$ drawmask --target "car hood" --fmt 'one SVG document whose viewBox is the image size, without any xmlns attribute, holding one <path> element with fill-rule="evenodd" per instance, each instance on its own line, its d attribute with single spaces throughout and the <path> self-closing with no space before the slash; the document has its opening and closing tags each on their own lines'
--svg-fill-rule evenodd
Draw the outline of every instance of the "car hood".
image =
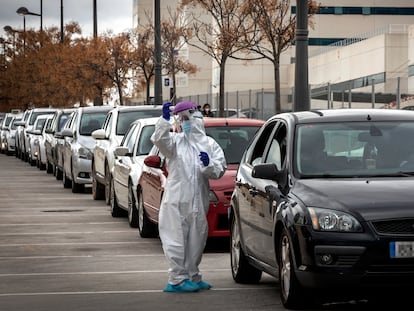
<svg viewBox="0 0 414 311">
<path fill-rule="evenodd" d="M 236 175 L 238 167 L 238 164 L 228 164 L 227 168 L 223 176 L 219 179 L 211 179 L 209 180 L 210 186 L 210 188 L 219 191 L 221 191 L 234 188 L 235 184 Z"/>
<path fill-rule="evenodd" d="M 95 139 L 91 136 L 89 136 L 79 135 L 78 142 L 80 144 L 86 147 L 92 151 L 93 151 L 94 147 L 96 143 Z"/>
<path fill-rule="evenodd" d="M 301 199 L 303 203 L 307 206 L 331 208 L 344 211 L 348 211 L 356 215 L 358 214 L 366 220 L 376 220 L 384 218 L 414 217 L 414 210 L 413 206 L 414 198 L 414 179 L 409 176 L 404 178 L 380 178 L 358 179 L 314 179 L 300 180 L 296 181 L 291 191 L 292 194 Z"/>
</svg>

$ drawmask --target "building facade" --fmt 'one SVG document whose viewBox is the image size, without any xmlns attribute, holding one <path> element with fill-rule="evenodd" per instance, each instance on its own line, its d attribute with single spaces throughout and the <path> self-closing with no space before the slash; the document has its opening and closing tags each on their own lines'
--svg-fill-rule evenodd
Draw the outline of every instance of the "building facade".
<svg viewBox="0 0 414 311">
<path fill-rule="evenodd" d="M 313 18 L 314 27 L 309 29 L 309 82 L 311 90 L 311 107 L 354 107 L 373 103 L 374 107 L 381 107 L 393 101 L 398 102 L 395 96 L 401 94 L 401 101 L 414 93 L 414 51 L 413 46 L 414 4 L 413 0 L 370 0 L 366 1 L 344 0 L 321 0 L 319 10 Z M 273 104 L 273 91 L 274 81 L 272 64 L 265 60 L 248 62 L 244 61 L 231 60 L 226 64 L 226 107 L 262 111 L 261 117 L 266 118 L 274 113 Z M 182 76 L 177 87 L 178 98 L 190 99 L 199 103 L 210 102 L 214 108 L 217 101 L 218 85 L 218 66 L 211 58 L 195 48 L 189 47 L 185 53 L 189 61 L 199 67 L 199 71 L 193 76 Z M 281 57 L 280 71 L 282 98 L 282 110 L 292 110 L 295 64 L 295 48 L 293 44 Z M 153 14 L 154 0 L 134 0 L 134 25 L 145 24 L 146 15 Z M 174 9 L 180 1 L 172 0 L 167 2 L 161 1 L 161 18 L 167 18 L 168 7 Z M 163 100 L 168 100 L 169 86 L 163 86 Z M 291 14 L 296 14 L 296 2 L 292 0 Z"/>
</svg>

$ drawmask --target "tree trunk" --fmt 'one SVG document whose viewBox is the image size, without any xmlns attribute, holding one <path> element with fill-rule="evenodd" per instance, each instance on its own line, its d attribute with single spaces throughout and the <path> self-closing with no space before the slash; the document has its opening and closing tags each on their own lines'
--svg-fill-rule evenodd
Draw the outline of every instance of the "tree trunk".
<svg viewBox="0 0 414 311">
<path fill-rule="evenodd" d="M 227 59 L 223 58 L 220 65 L 220 75 L 219 80 L 220 78 L 219 85 L 219 108 L 219 117 L 223 117 L 225 116 L 224 112 L 225 104 L 224 100 L 225 92 L 225 86 L 224 88 L 225 82 L 225 70 L 226 60 Z"/>
<path fill-rule="evenodd" d="M 274 81 L 275 79 L 274 90 L 275 94 L 274 95 L 275 112 L 276 114 L 281 113 L 281 98 L 280 79 L 280 57 L 278 56 L 275 57 L 274 66 Z"/>
</svg>

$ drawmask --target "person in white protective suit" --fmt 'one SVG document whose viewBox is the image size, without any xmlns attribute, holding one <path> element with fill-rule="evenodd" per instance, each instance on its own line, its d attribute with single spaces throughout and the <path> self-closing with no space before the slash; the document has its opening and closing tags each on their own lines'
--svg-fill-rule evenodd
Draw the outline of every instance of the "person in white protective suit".
<svg viewBox="0 0 414 311">
<path fill-rule="evenodd" d="M 169 265 L 167 286 L 164 288 L 164 292 L 193 292 L 203 289 L 210 289 L 211 285 L 203 280 L 199 268 L 208 235 L 208 225 L 206 216 L 209 205 L 209 179 L 219 179 L 224 173 L 227 166 L 223 150 L 213 138 L 207 136 L 205 132 L 202 114 L 197 108 L 196 104 L 189 102 L 180 102 L 174 108 L 174 113 L 178 118 L 178 124 L 182 132 L 171 132 L 170 109 L 171 103 L 164 103 L 163 108 L 163 115 L 156 124 L 154 133 L 151 137 L 152 141 L 166 157 L 168 165 L 168 175 L 159 213 L 159 234 L 164 252 Z"/>
</svg>

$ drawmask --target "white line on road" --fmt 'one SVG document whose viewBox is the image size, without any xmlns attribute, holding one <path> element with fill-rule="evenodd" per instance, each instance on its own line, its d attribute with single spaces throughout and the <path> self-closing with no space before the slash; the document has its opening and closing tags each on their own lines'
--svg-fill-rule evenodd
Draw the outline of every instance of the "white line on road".
<svg viewBox="0 0 414 311">
<path fill-rule="evenodd" d="M 164 273 L 167 271 L 164 269 L 162 270 L 143 270 L 121 271 L 107 271 L 85 272 L 56 272 L 50 273 L 52 272 L 44 273 L 16 273 L 14 274 L 10 273 L 0 274 L 0 277 L 23 276 L 50 276 L 73 275 L 95 275 L 118 274 L 130 274 L 153 273 Z M 230 271 L 230 269 L 203 269 L 203 272 L 226 272 Z"/>
<path fill-rule="evenodd" d="M 50 246 L 71 245 L 109 245 L 114 244 L 118 245 L 123 244 L 123 245 L 128 244 L 145 244 L 154 243 L 151 241 L 131 241 L 127 242 L 123 241 L 112 241 L 110 242 L 75 242 L 55 243 L 26 243 L 6 244 L 0 244 L 0 247 L 5 247 L 26 246 Z"/>
<path fill-rule="evenodd" d="M 145 293 L 159 293 L 164 291 L 158 289 L 152 290 L 141 290 L 119 291 L 96 291 L 74 292 L 49 292 L 15 293 L 8 293 L 0 294 L 0 297 L 17 296 L 36 296 L 59 295 L 85 295 L 108 294 L 122 294 Z M 256 287 L 240 287 L 218 288 L 213 288 L 209 291 L 233 291 L 256 290 L 274 290 L 276 287 L 268 287 L 258 286 Z"/>
</svg>

